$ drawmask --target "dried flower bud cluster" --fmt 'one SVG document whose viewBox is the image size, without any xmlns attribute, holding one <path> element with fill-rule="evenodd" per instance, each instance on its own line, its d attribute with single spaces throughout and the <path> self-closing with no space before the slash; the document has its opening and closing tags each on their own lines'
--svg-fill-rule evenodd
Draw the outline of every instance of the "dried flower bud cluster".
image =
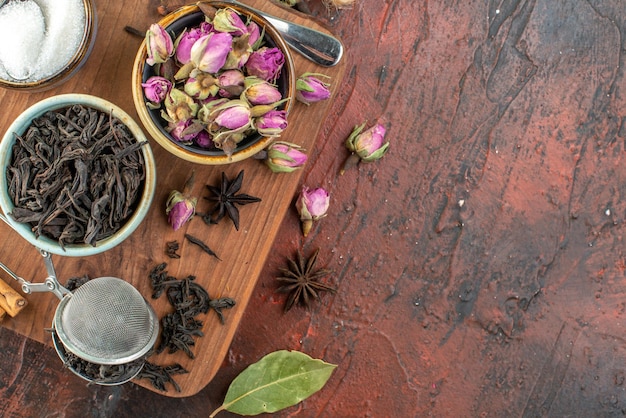
<svg viewBox="0 0 626 418">
<path fill-rule="evenodd" d="M 286 101 L 275 83 L 280 76 L 285 60 L 281 49 L 264 45 L 264 30 L 251 19 L 241 15 L 231 8 L 226 7 L 216 10 L 196 27 L 186 29 L 174 40 L 166 30 L 156 23 L 146 32 L 147 63 L 154 67 L 155 74 L 142 83 L 148 108 L 161 109 L 161 116 L 167 123 L 166 129 L 174 140 L 187 145 L 191 144 L 204 148 L 217 148 L 230 155 L 244 138 L 255 132 L 267 137 L 278 137 L 287 126 L 287 114 L 283 109 Z"/>
</svg>

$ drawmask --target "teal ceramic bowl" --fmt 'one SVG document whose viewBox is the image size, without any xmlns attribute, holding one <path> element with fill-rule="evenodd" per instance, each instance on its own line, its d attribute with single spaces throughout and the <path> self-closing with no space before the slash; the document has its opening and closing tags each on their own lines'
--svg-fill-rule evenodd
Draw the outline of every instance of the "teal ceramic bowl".
<svg viewBox="0 0 626 418">
<path fill-rule="evenodd" d="M 23 238 L 34 246 L 52 254 L 81 257 L 100 253 L 115 247 L 131 235 L 144 219 L 152 203 L 156 186 L 156 167 L 152 151 L 148 143 L 141 147 L 144 163 L 145 178 L 143 182 L 143 190 L 134 207 L 134 211 L 123 226 L 112 235 L 96 242 L 95 246 L 87 244 L 66 244 L 64 249 L 58 242 L 43 235 L 37 237 L 29 224 L 15 221 L 9 215 L 15 207 L 14 203 L 9 193 L 9 187 L 6 173 L 10 163 L 17 135 L 23 135 L 34 119 L 42 115 L 46 112 L 62 109 L 78 104 L 98 110 L 106 114 L 110 114 L 120 120 L 129 130 L 137 141 L 146 141 L 146 137 L 139 126 L 129 115 L 116 105 L 98 97 L 82 94 L 65 94 L 50 97 L 35 104 L 19 115 L 7 130 L 0 143 L 0 164 L 3 174 L 0 178 L 0 208 L 8 224 Z"/>
</svg>

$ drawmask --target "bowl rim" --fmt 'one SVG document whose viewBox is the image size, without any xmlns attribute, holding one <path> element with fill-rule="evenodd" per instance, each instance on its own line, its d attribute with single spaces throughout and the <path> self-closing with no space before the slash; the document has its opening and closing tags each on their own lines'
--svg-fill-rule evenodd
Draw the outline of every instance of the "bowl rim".
<svg viewBox="0 0 626 418">
<path fill-rule="evenodd" d="M 0 167 L 6 168 L 12 155 L 12 146 L 15 141 L 15 134 L 22 135 L 31 123 L 33 119 L 42 115 L 47 111 L 61 109 L 71 105 L 80 104 L 111 114 L 127 126 L 137 141 L 146 141 L 145 145 L 141 147 L 145 165 L 145 173 L 144 188 L 135 211 L 122 227 L 114 234 L 97 242 L 95 247 L 88 244 L 67 244 L 64 249 L 54 240 L 42 235 L 36 238 L 28 224 L 20 223 L 14 220 L 8 215 L 15 207 L 9 195 L 6 173 L 1 176 L 0 185 L 0 208 L 4 217 L 13 230 L 17 232 L 21 237 L 35 247 L 53 254 L 65 256 L 87 256 L 101 253 L 115 247 L 131 235 L 144 219 L 148 212 L 154 198 L 156 187 L 156 164 L 150 145 L 141 128 L 125 111 L 118 106 L 102 98 L 87 94 L 71 93 L 52 96 L 35 103 L 22 112 L 12 123 L 6 131 L 0 142 Z"/>
<path fill-rule="evenodd" d="M 95 42 L 97 30 L 97 15 L 94 0 L 82 0 L 85 11 L 85 25 L 82 38 L 75 52 L 67 63 L 56 72 L 42 79 L 24 82 L 14 81 L 0 78 L 0 87 L 14 90 L 31 91 L 40 91 L 52 88 L 69 79 L 79 70 L 90 54 Z"/>
<path fill-rule="evenodd" d="M 134 63 L 131 82 L 133 99 L 138 116 L 144 127 L 151 137 L 161 146 L 174 155 L 189 162 L 206 165 L 226 165 L 244 160 L 256 154 L 266 148 L 276 137 L 261 136 L 258 141 L 242 149 L 235 151 L 230 157 L 226 154 L 220 155 L 208 155 L 195 153 L 177 145 L 156 126 L 152 119 L 146 106 L 142 86 L 143 74 L 147 53 L 146 40 L 144 39 L 139 47 Z M 161 26 L 166 28 L 182 17 L 201 11 L 197 3 L 204 3 L 219 8 L 232 8 L 238 12 L 247 14 L 263 25 L 267 36 L 271 36 L 273 41 L 282 52 L 285 58 L 283 69 L 287 75 L 287 90 L 292 98 L 286 102 L 285 109 L 288 115 L 294 106 L 295 99 L 296 83 L 295 66 L 292 54 L 284 38 L 270 22 L 255 11 L 243 5 L 220 1 L 204 0 L 195 3 L 183 6 L 173 11 L 157 22 Z"/>
</svg>

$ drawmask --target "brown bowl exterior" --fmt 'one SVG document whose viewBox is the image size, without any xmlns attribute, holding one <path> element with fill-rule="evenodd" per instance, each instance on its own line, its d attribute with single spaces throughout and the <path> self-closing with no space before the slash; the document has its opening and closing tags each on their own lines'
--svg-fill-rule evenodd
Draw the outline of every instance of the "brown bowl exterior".
<svg viewBox="0 0 626 418">
<path fill-rule="evenodd" d="M 0 87 L 13 90 L 29 91 L 36 92 L 48 90 L 61 84 L 70 79 L 83 65 L 89 56 L 95 42 L 97 30 L 97 16 L 95 6 L 92 0 L 83 0 L 85 11 L 85 25 L 82 39 L 76 52 L 68 64 L 57 73 L 40 80 L 25 82 L 17 82 L 0 78 Z"/>
<path fill-rule="evenodd" d="M 197 153 L 192 150 L 180 146 L 159 126 L 153 120 L 146 105 L 142 85 L 147 55 L 145 38 L 138 51 L 133 68 L 132 81 L 132 91 L 134 103 L 140 119 L 150 136 L 169 152 L 180 158 L 194 163 L 206 165 L 223 165 L 241 161 L 250 157 L 261 151 L 269 145 L 274 138 L 261 136 L 259 140 L 245 147 L 237 149 L 230 157 L 223 153 L 211 154 Z M 296 79 L 293 58 L 287 45 L 282 36 L 266 19 L 244 6 L 218 1 L 202 1 L 217 8 L 231 8 L 241 14 L 250 16 L 261 28 L 265 28 L 265 36 L 269 36 L 276 45 L 282 51 L 285 58 L 285 62 L 282 70 L 286 76 L 287 83 L 284 98 L 290 98 L 285 109 L 289 115 L 295 99 L 295 85 Z M 167 28 L 178 20 L 192 14 L 201 12 L 197 4 L 184 6 L 170 13 L 158 22 L 163 28 Z"/>
</svg>

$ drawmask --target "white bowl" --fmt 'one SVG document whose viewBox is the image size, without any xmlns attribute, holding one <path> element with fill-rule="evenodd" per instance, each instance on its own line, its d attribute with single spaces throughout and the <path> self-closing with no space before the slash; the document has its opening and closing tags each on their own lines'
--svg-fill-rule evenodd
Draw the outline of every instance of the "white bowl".
<svg viewBox="0 0 626 418">
<path fill-rule="evenodd" d="M 6 171 L 12 155 L 12 147 L 16 140 L 16 135 L 23 135 L 33 120 L 48 111 L 65 108 L 77 104 L 96 109 L 106 113 L 110 113 L 126 125 L 137 141 L 147 141 L 139 125 L 129 115 L 116 105 L 98 97 L 82 94 L 65 94 L 50 97 L 35 104 L 19 115 L 7 130 L 0 143 L 0 169 L 4 170 L 0 182 L 0 208 L 11 227 L 23 238 L 35 247 L 53 254 L 68 256 L 87 256 L 103 252 L 114 247 L 126 239 L 140 224 L 147 214 L 154 196 L 156 185 L 156 167 L 152 151 L 148 143 L 141 147 L 145 166 L 145 176 L 143 192 L 134 212 L 124 225 L 115 233 L 109 237 L 96 242 L 95 246 L 87 244 L 66 244 L 63 249 L 58 242 L 42 235 L 37 237 L 28 224 L 17 222 L 8 215 L 15 207 L 8 191 Z"/>
</svg>

